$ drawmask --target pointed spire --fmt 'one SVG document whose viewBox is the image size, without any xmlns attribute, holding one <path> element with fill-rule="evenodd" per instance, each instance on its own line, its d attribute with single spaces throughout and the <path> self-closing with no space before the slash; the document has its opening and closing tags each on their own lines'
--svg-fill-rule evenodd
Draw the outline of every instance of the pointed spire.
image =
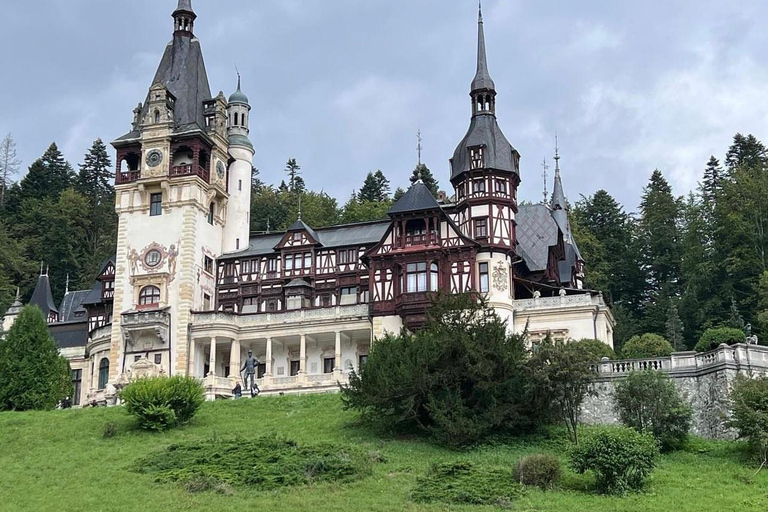
<svg viewBox="0 0 768 512">
<path fill-rule="evenodd" d="M 183 11 L 188 12 L 194 13 L 191 3 L 191 0 L 179 0 L 178 5 L 175 12 Z"/>
<path fill-rule="evenodd" d="M 17 287 L 15 299 L 13 306 L 16 307 L 22 306 L 22 304 L 20 298 L 20 289 L 21 288 Z"/>
<path fill-rule="evenodd" d="M 422 160 L 421 161 L 423 147 L 422 146 L 422 139 L 420 127 L 417 133 L 417 139 L 418 145 L 417 143 L 418 162 L 418 166 L 421 166 Z"/>
<path fill-rule="evenodd" d="M 542 178 L 543 176 L 543 203 L 546 204 L 548 197 L 548 189 L 547 191 L 548 183 L 548 172 L 549 166 L 546 161 L 545 157 L 541 165 L 543 169 Z"/>
<path fill-rule="evenodd" d="M 555 139 L 555 162 L 556 160 L 555 179 L 553 193 L 551 203 L 551 207 L 553 211 L 562 210 L 567 210 L 568 208 L 564 192 L 561 176 L 559 164 L 560 159 L 558 143 L 556 134 Z"/>
<path fill-rule="evenodd" d="M 67 273 L 66 278 L 65 291 L 65 295 L 69 293 L 70 276 L 69 273 Z"/>
<path fill-rule="evenodd" d="M 478 28 L 478 43 L 477 66 L 476 74 L 471 86 L 472 92 L 483 90 L 495 91 L 495 85 L 489 74 L 487 62 L 486 50 L 482 12 L 482 7 L 479 3 Z"/>
</svg>

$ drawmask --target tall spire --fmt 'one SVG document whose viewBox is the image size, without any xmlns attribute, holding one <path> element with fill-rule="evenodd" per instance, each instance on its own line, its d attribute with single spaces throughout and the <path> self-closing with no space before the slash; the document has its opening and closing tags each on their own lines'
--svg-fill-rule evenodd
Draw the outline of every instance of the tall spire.
<svg viewBox="0 0 768 512">
<path fill-rule="evenodd" d="M 551 205 L 552 211 L 567 210 L 568 208 L 564 192 L 561 176 L 559 164 L 560 159 L 557 135 L 555 137 L 555 156 L 554 158 L 556 162 L 555 173 L 555 179 Z"/>
<path fill-rule="evenodd" d="M 482 12 L 482 7 L 479 3 L 478 24 L 478 43 L 477 66 L 476 74 L 471 87 L 473 93 L 482 90 L 489 91 L 495 91 L 495 85 L 489 74 L 487 62 L 486 50 Z"/>
<path fill-rule="evenodd" d="M 191 0 L 179 0 L 177 8 L 172 14 L 174 21 L 174 35 L 184 35 L 193 36 L 194 22 L 197 16 L 193 10 L 191 3 Z"/>
</svg>

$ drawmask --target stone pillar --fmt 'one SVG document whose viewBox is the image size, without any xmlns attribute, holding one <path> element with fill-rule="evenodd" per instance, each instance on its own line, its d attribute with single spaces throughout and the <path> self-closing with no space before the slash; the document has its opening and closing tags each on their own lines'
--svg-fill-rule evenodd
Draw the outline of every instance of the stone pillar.
<svg viewBox="0 0 768 512">
<path fill-rule="evenodd" d="M 336 330 L 335 335 L 335 364 L 334 371 L 337 373 L 341 373 L 343 369 L 342 365 L 341 332 Z"/>
<path fill-rule="evenodd" d="M 196 346 L 194 337 L 189 340 L 190 345 L 188 357 L 187 375 L 190 376 L 197 377 L 196 373 L 196 357 L 195 348 Z M 170 360 L 169 362 L 169 368 L 170 366 Z"/>
<path fill-rule="evenodd" d="M 240 372 L 241 366 L 241 348 L 239 339 L 233 339 L 231 343 L 230 356 L 229 369 L 230 367 L 230 378 L 235 378 L 237 383 L 241 383 L 242 385 Z"/>
<path fill-rule="evenodd" d="M 303 333 L 300 337 L 300 357 L 299 378 L 299 382 L 303 382 L 305 380 L 306 372 L 307 355 L 306 352 L 306 337 Z"/>
<path fill-rule="evenodd" d="M 266 359 L 265 363 L 266 367 L 265 373 L 265 377 L 272 377 L 273 373 L 272 362 L 273 357 L 272 352 L 273 352 L 272 339 L 273 338 L 269 337 L 266 343 Z"/>
<path fill-rule="evenodd" d="M 217 341 L 216 337 L 212 337 L 210 345 L 210 353 L 209 364 L 210 368 L 209 371 L 209 375 L 216 376 L 216 351 Z"/>
</svg>

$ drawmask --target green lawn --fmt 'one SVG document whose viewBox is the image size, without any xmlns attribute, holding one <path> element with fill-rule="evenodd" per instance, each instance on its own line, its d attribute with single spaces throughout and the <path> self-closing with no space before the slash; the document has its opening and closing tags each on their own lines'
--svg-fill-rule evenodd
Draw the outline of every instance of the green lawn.
<svg viewBox="0 0 768 512">
<path fill-rule="evenodd" d="M 476 463 L 511 466 L 522 454 L 544 450 L 563 455 L 564 449 L 557 441 L 525 442 L 481 448 L 461 454 L 417 440 L 381 440 L 355 424 L 355 414 L 343 411 L 338 395 L 262 398 L 206 404 L 192 425 L 163 434 L 136 432 L 132 421 L 121 408 L 30 413 L 0 413 L 0 511 L 248 511 L 296 510 L 333 511 L 391 511 L 495 510 L 491 507 L 478 507 L 414 504 L 408 497 L 417 477 L 433 462 L 468 458 Z M 348 484 L 328 484 L 259 493 L 237 488 L 231 496 L 210 492 L 190 494 L 177 485 L 154 483 L 151 476 L 128 471 L 134 460 L 176 442 L 262 435 L 275 432 L 304 443 L 323 441 L 358 444 L 367 450 L 379 450 L 386 461 L 375 466 L 373 476 Z M 664 457 L 645 493 L 619 498 L 596 496 L 583 491 L 591 479 L 567 472 L 563 484 L 564 490 L 545 492 L 530 490 L 513 505 L 515 511 L 639 511 L 690 512 L 768 511 L 768 470 L 753 478 L 756 469 L 743 465 L 739 444 L 695 441 L 687 451 Z M 106 439 L 101 435 L 106 422 L 118 423 L 117 437 Z"/>
</svg>

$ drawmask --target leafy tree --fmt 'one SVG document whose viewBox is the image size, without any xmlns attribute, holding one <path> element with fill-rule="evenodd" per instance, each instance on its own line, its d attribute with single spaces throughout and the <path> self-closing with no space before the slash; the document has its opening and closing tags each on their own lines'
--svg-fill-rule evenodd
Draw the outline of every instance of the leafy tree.
<svg viewBox="0 0 768 512">
<path fill-rule="evenodd" d="M 739 329 L 731 327 L 708 328 L 701 337 L 694 349 L 698 352 L 704 352 L 718 348 L 722 344 L 732 345 L 746 342 L 746 337 L 743 331 Z"/>
<path fill-rule="evenodd" d="M 685 342 L 683 334 L 684 332 L 684 327 L 679 315 L 678 310 L 674 302 L 671 302 L 668 312 L 666 324 L 666 337 L 676 351 L 682 351 L 686 350 Z"/>
<path fill-rule="evenodd" d="M 675 385 L 666 375 L 656 371 L 631 372 L 625 379 L 617 383 L 613 396 L 614 404 L 622 423 L 642 433 L 650 433 L 657 439 L 662 451 L 671 451 L 680 449 L 685 445 L 692 422 L 693 411 L 690 405 L 684 401 Z"/>
<path fill-rule="evenodd" d="M 288 160 L 285 171 L 289 178 L 288 189 L 292 192 L 299 194 L 305 191 L 306 187 L 300 172 L 301 168 L 294 157 Z"/>
<path fill-rule="evenodd" d="M 410 181 L 413 185 L 415 183 L 420 179 L 424 183 L 431 192 L 433 196 L 437 196 L 439 189 L 439 184 L 428 167 L 422 163 L 417 165 L 412 174 Z"/>
<path fill-rule="evenodd" d="M 655 334 L 647 333 L 640 336 L 635 336 L 628 341 L 622 348 L 622 357 L 628 359 L 634 359 L 670 356 L 674 350 L 671 344 L 664 338 Z"/>
<path fill-rule="evenodd" d="M 387 201 L 389 198 L 389 192 L 390 190 L 389 181 L 381 171 L 378 170 L 374 173 L 368 173 L 363 186 L 357 196 L 357 200 L 362 203 L 369 202 L 378 202 Z"/>
<path fill-rule="evenodd" d="M 738 375 L 731 393 L 732 411 L 732 418 L 730 425 L 737 430 L 741 438 L 748 440 L 762 467 L 768 464 L 768 377 L 748 378 L 743 375 Z"/>
<path fill-rule="evenodd" d="M 531 363 L 536 377 L 536 391 L 539 396 L 544 396 L 550 402 L 554 412 L 564 423 L 574 443 L 578 445 L 578 423 L 583 403 L 587 396 L 595 393 L 592 387 L 593 373 L 589 365 L 595 361 L 589 350 L 582 350 L 579 343 L 568 344 L 552 341 L 551 337 L 547 336 L 534 352 Z"/>
<path fill-rule="evenodd" d="M 618 355 L 622 348 L 628 340 L 642 332 L 639 321 L 631 310 L 623 305 L 614 305 L 612 310 L 616 324 L 614 331 L 614 349 Z"/>
<path fill-rule="evenodd" d="M 430 433 L 437 441 L 454 445 L 465 445 L 480 441 L 491 433 L 520 431 L 534 424 L 539 413 L 533 405 L 531 379 L 526 364 L 528 358 L 524 336 L 507 334 L 506 325 L 484 301 L 476 302 L 469 295 L 445 296 L 432 305 L 424 328 L 414 333 L 404 332 L 377 340 L 366 363 L 359 372 L 350 374 L 350 385 L 342 388 L 342 398 L 346 408 L 359 411 L 366 422 L 384 428 Z"/>
<path fill-rule="evenodd" d="M 0 208 L 5 204 L 5 193 L 11 184 L 11 178 L 18 172 L 21 162 L 17 157 L 16 144 L 10 133 L 0 142 Z"/>
<path fill-rule="evenodd" d="M 388 199 L 383 201 L 360 201 L 353 195 L 345 205 L 341 214 L 341 222 L 346 223 L 361 222 L 388 219 L 387 213 L 393 204 L 393 201 Z"/>
<path fill-rule="evenodd" d="M 59 401 L 72 394 L 71 374 L 68 361 L 59 355 L 58 348 L 49 333 L 45 318 L 37 306 L 27 306 L 22 311 L 11 328 L 6 338 L 0 342 L 0 410 L 20 411 L 31 410 L 49 410 L 54 408 Z"/>
<path fill-rule="evenodd" d="M 579 340 L 569 342 L 569 344 L 573 350 L 585 353 L 592 363 L 596 363 L 600 361 L 605 357 L 612 359 L 616 359 L 616 353 L 612 348 L 601 340 L 593 339 L 581 339 Z"/>
</svg>

